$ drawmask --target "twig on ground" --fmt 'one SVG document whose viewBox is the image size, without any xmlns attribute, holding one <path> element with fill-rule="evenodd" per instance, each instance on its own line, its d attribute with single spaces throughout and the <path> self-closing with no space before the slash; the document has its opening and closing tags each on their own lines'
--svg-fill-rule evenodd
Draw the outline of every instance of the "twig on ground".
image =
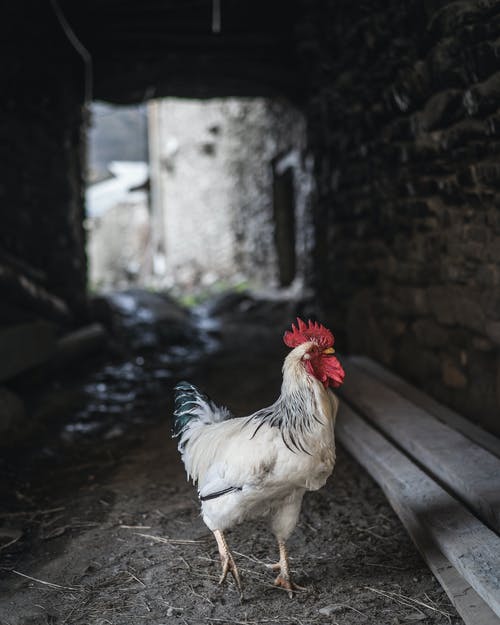
<svg viewBox="0 0 500 625">
<path fill-rule="evenodd" d="M 188 585 L 192 594 L 204 600 L 210 604 L 212 606 L 214 606 L 214 604 L 207 596 L 197 593 L 194 589 L 192 585 Z"/>
<path fill-rule="evenodd" d="M 22 536 L 22 532 L 18 531 L 17 533 L 12 532 L 8 533 L 13 537 L 7 542 L 1 545 L 0 546 L 0 550 L 1 552 L 4 548 L 5 549 L 18 541 Z M 4 536 L 2 537 L 7 537 L 7 533 L 6 533 L 2 535 Z"/>
<path fill-rule="evenodd" d="M 271 621 L 269 619 L 261 620 L 256 621 L 256 620 L 249 621 L 247 620 L 243 621 L 226 618 L 205 617 L 206 621 L 210 622 L 229 623 L 233 625 L 253 625 L 259 623 L 273 622 L 278 623 L 280 622 L 274 619 Z"/>
<path fill-rule="evenodd" d="M 273 565 L 271 563 L 267 563 L 262 560 L 259 559 L 254 556 L 250 556 L 236 551 L 233 551 L 233 553 L 239 556 L 249 560 L 258 564 L 261 564 L 267 567 L 269 567 Z"/>
<path fill-rule="evenodd" d="M 364 587 L 367 589 L 386 598 L 390 599 L 405 606 L 410 608 L 415 609 L 421 614 L 425 616 L 423 612 L 411 602 L 410 598 L 396 593 L 387 592 L 376 589 L 369 587 Z"/>
<path fill-rule="evenodd" d="M 88 601 L 89 600 L 89 596 L 87 596 L 82 599 L 78 604 L 73 607 L 61 623 L 61 625 L 65 625 L 76 610 L 80 610 Z"/>
<path fill-rule="evenodd" d="M 63 585 L 56 584 L 49 582 L 33 577 L 12 569 L 11 572 L 15 574 L 35 582 L 51 587 L 51 588 L 65 590 L 81 592 L 83 590 L 82 588 L 62 586 Z"/>
<path fill-rule="evenodd" d="M 406 569 L 402 567 L 398 567 L 387 565 L 380 564 L 376 563 L 370 563 L 366 562 L 365 565 L 389 569 L 390 570 L 405 571 Z"/>
<path fill-rule="evenodd" d="M 296 617 L 292 617 L 282 620 L 278 617 L 274 618 L 254 619 L 250 620 L 245 619 L 244 621 L 227 618 L 205 617 L 205 620 L 209 622 L 225 623 L 229 623 L 232 625 L 257 625 L 270 623 L 274 623 L 278 625 L 289 625 L 291 621 L 301 625 L 304 622 Z M 311 621 L 307 621 L 310 623 Z"/>
<path fill-rule="evenodd" d="M 27 495 L 26 495 L 18 490 L 13 491 L 15 492 L 16 498 L 20 500 L 27 501 L 30 503 L 34 504 L 35 502 L 33 498 Z"/>
<path fill-rule="evenodd" d="M 40 515 L 44 515 L 51 514 L 65 510 L 65 507 L 60 507 L 44 510 L 39 510 L 21 511 L 9 513 L 0 513 L 0 518 L 13 518 L 27 516 L 31 516 L 35 517 Z"/>
<path fill-rule="evenodd" d="M 452 616 L 451 614 L 422 601 L 397 593 L 389 591 L 384 591 L 370 587 L 365 587 L 366 589 L 376 593 L 404 604 L 410 607 L 420 606 L 429 609 L 438 613 L 448 618 Z"/>
<path fill-rule="evenodd" d="M 308 523 L 304 521 L 303 523 L 302 521 L 302 525 L 306 527 L 312 531 L 316 533 L 318 533 L 319 530 L 309 523 Z"/>
<path fill-rule="evenodd" d="M 190 572 L 192 569 L 192 568 L 190 564 L 188 563 L 184 557 L 180 556 L 180 558 L 179 558 L 186 566 L 186 567 Z"/>
<path fill-rule="evenodd" d="M 204 544 L 205 540 L 178 539 L 172 539 L 153 535 L 134 532 L 136 535 L 153 540 L 154 541 L 166 544 L 180 545 L 195 544 Z"/>
<path fill-rule="evenodd" d="M 129 571 L 127 571 L 128 575 L 132 576 L 130 577 L 132 578 L 139 583 L 144 587 L 146 586 L 146 584 L 132 573 Z"/>
<path fill-rule="evenodd" d="M 382 536 L 374 532 L 370 529 L 368 528 L 364 528 L 356 527 L 356 530 L 359 532 L 368 534 L 380 540 L 388 540 L 391 538 L 387 536 Z"/>
</svg>

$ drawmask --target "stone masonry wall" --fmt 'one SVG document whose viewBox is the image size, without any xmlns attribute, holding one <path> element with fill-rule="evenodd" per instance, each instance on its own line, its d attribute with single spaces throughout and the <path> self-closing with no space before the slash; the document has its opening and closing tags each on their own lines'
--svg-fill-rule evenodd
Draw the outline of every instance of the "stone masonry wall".
<svg viewBox="0 0 500 625">
<path fill-rule="evenodd" d="M 49 380 L 54 371 L 59 338 L 86 318 L 86 267 L 84 249 L 82 185 L 83 171 L 82 109 L 83 99 L 82 62 L 67 40 L 51 8 L 51 3 L 22 0 L 15 3 L 3 3 L 2 16 L 0 79 L 2 86 L 0 104 L 0 446 L 6 446 L 32 432 L 36 424 L 55 414 L 48 404 L 67 410 L 69 400 L 63 391 L 55 402 L 54 396 L 44 405 L 39 395 L 54 388 Z"/>
<path fill-rule="evenodd" d="M 339 349 L 369 354 L 493 432 L 500 432 L 500 3 L 487 0 L 454 2 L 378 1 L 352 2 L 335 0 L 310 6 L 298 32 L 305 75 L 309 76 L 311 93 L 307 106 L 310 148 L 316 159 L 316 286 L 339 336 Z"/>
<path fill-rule="evenodd" d="M 83 63 L 68 41 L 48 3 L 11 3 L 5 9 L 2 48 L 5 61 L 0 70 L 3 88 L 0 104 L 0 160 L 2 167 L 0 178 L 0 262 L 12 268 L 67 304 L 76 318 L 84 312 L 86 273 L 84 247 L 82 181 L 84 173 L 84 142 L 81 136 L 83 129 Z"/>
<path fill-rule="evenodd" d="M 158 240 L 154 251 L 163 250 L 166 266 L 156 273 L 161 284 L 186 287 L 201 283 L 208 278 L 214 281 L 247 281 L 255 287 L 272 287 L 278 285 L 278 271 L 273 212 L 273 159 L 286 157 L 293 174 L 295 208 L 297 266 L 296 277 L 302 282 L 307 271 L 306 259 L 311 246 L 311 227 L 307 215 L 310 175 L 307 161 L 302 158 L 305 145 L 305 125 L 303 116 L 287 102 L 258 98 L 230 98 L 199 101 L 168 98 L 152 102 L 149 107 L 151 187 L 154 225 L 153 230 Z"/>
</svg>

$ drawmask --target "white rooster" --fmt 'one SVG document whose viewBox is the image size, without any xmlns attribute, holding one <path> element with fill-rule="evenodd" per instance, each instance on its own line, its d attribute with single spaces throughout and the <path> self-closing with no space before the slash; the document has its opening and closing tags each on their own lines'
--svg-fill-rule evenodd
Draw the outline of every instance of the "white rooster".
<svg viewBox="0 0 500 625">
<path fill-rule="evenodd" d="M 223 532 L 244 520 L 268 515 L 279 546 L 279 562 L 272 567 L 280 572 L 274 583 L 287 590 L 290 596 L 299 588 L 291 579 L 286 543 L 297 523 L 305 490 L 316 490 L 322 487 L 333 470 L 335 459 L 334 426 L 338 401 L 328 387 L 338 387 L 343 381 L 345 371 L 333 353 L 334 336 L 321 324 L 296 319 L 299 324 L 284 334 L 284 343 L 292 349 L 284 361 L 281 394 L 275 403 L 246 417 L 235 418 L 225 407 L 217 407 L 209 398 L 186 381 L 176 385 L 173 437 L 180 436 L 179 449 L 188 475 L 198 487 L 203 519 L 216 538 L 222 565 L 221 584 L 231 572 L 241 594 L 241 583 L 239 573 Z"/>
</svg>

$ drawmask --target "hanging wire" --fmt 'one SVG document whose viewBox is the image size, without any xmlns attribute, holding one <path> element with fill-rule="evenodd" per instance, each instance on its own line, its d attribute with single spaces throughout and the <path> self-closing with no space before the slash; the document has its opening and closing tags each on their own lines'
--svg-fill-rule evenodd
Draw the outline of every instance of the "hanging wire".
<svg viewBox="0 0 500 625">
<path fill-rule="evenodd" d="M 91 103 L 93 95 L 93 75 L 92 58 L 89 52 L 81 42 L 75 33 L 73 29 L 67 20 L 57 0 L 51 0 L 51 5 L 61 27 L 70 43 L 82 59 L 84 63 L 84 101 L 87 106 Z"/>
<path fill-rule="evenodd" d="M 221 31 L 221 0 L 212 0 L 212 34 L 219 34 Z"/>
</svg>

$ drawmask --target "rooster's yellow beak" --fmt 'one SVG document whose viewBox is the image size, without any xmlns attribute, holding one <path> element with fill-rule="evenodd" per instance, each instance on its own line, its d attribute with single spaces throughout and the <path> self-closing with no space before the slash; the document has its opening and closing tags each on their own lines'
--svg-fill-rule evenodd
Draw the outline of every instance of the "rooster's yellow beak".
<svg viewBox="0 0 500 625">
<path fill-rule="evenodd" d="M 326 354 L 331 354 L 335 353 L 335 349 L 332 347 L 330 347 L 326 349 L 321 353 Z"/>
</svg>

